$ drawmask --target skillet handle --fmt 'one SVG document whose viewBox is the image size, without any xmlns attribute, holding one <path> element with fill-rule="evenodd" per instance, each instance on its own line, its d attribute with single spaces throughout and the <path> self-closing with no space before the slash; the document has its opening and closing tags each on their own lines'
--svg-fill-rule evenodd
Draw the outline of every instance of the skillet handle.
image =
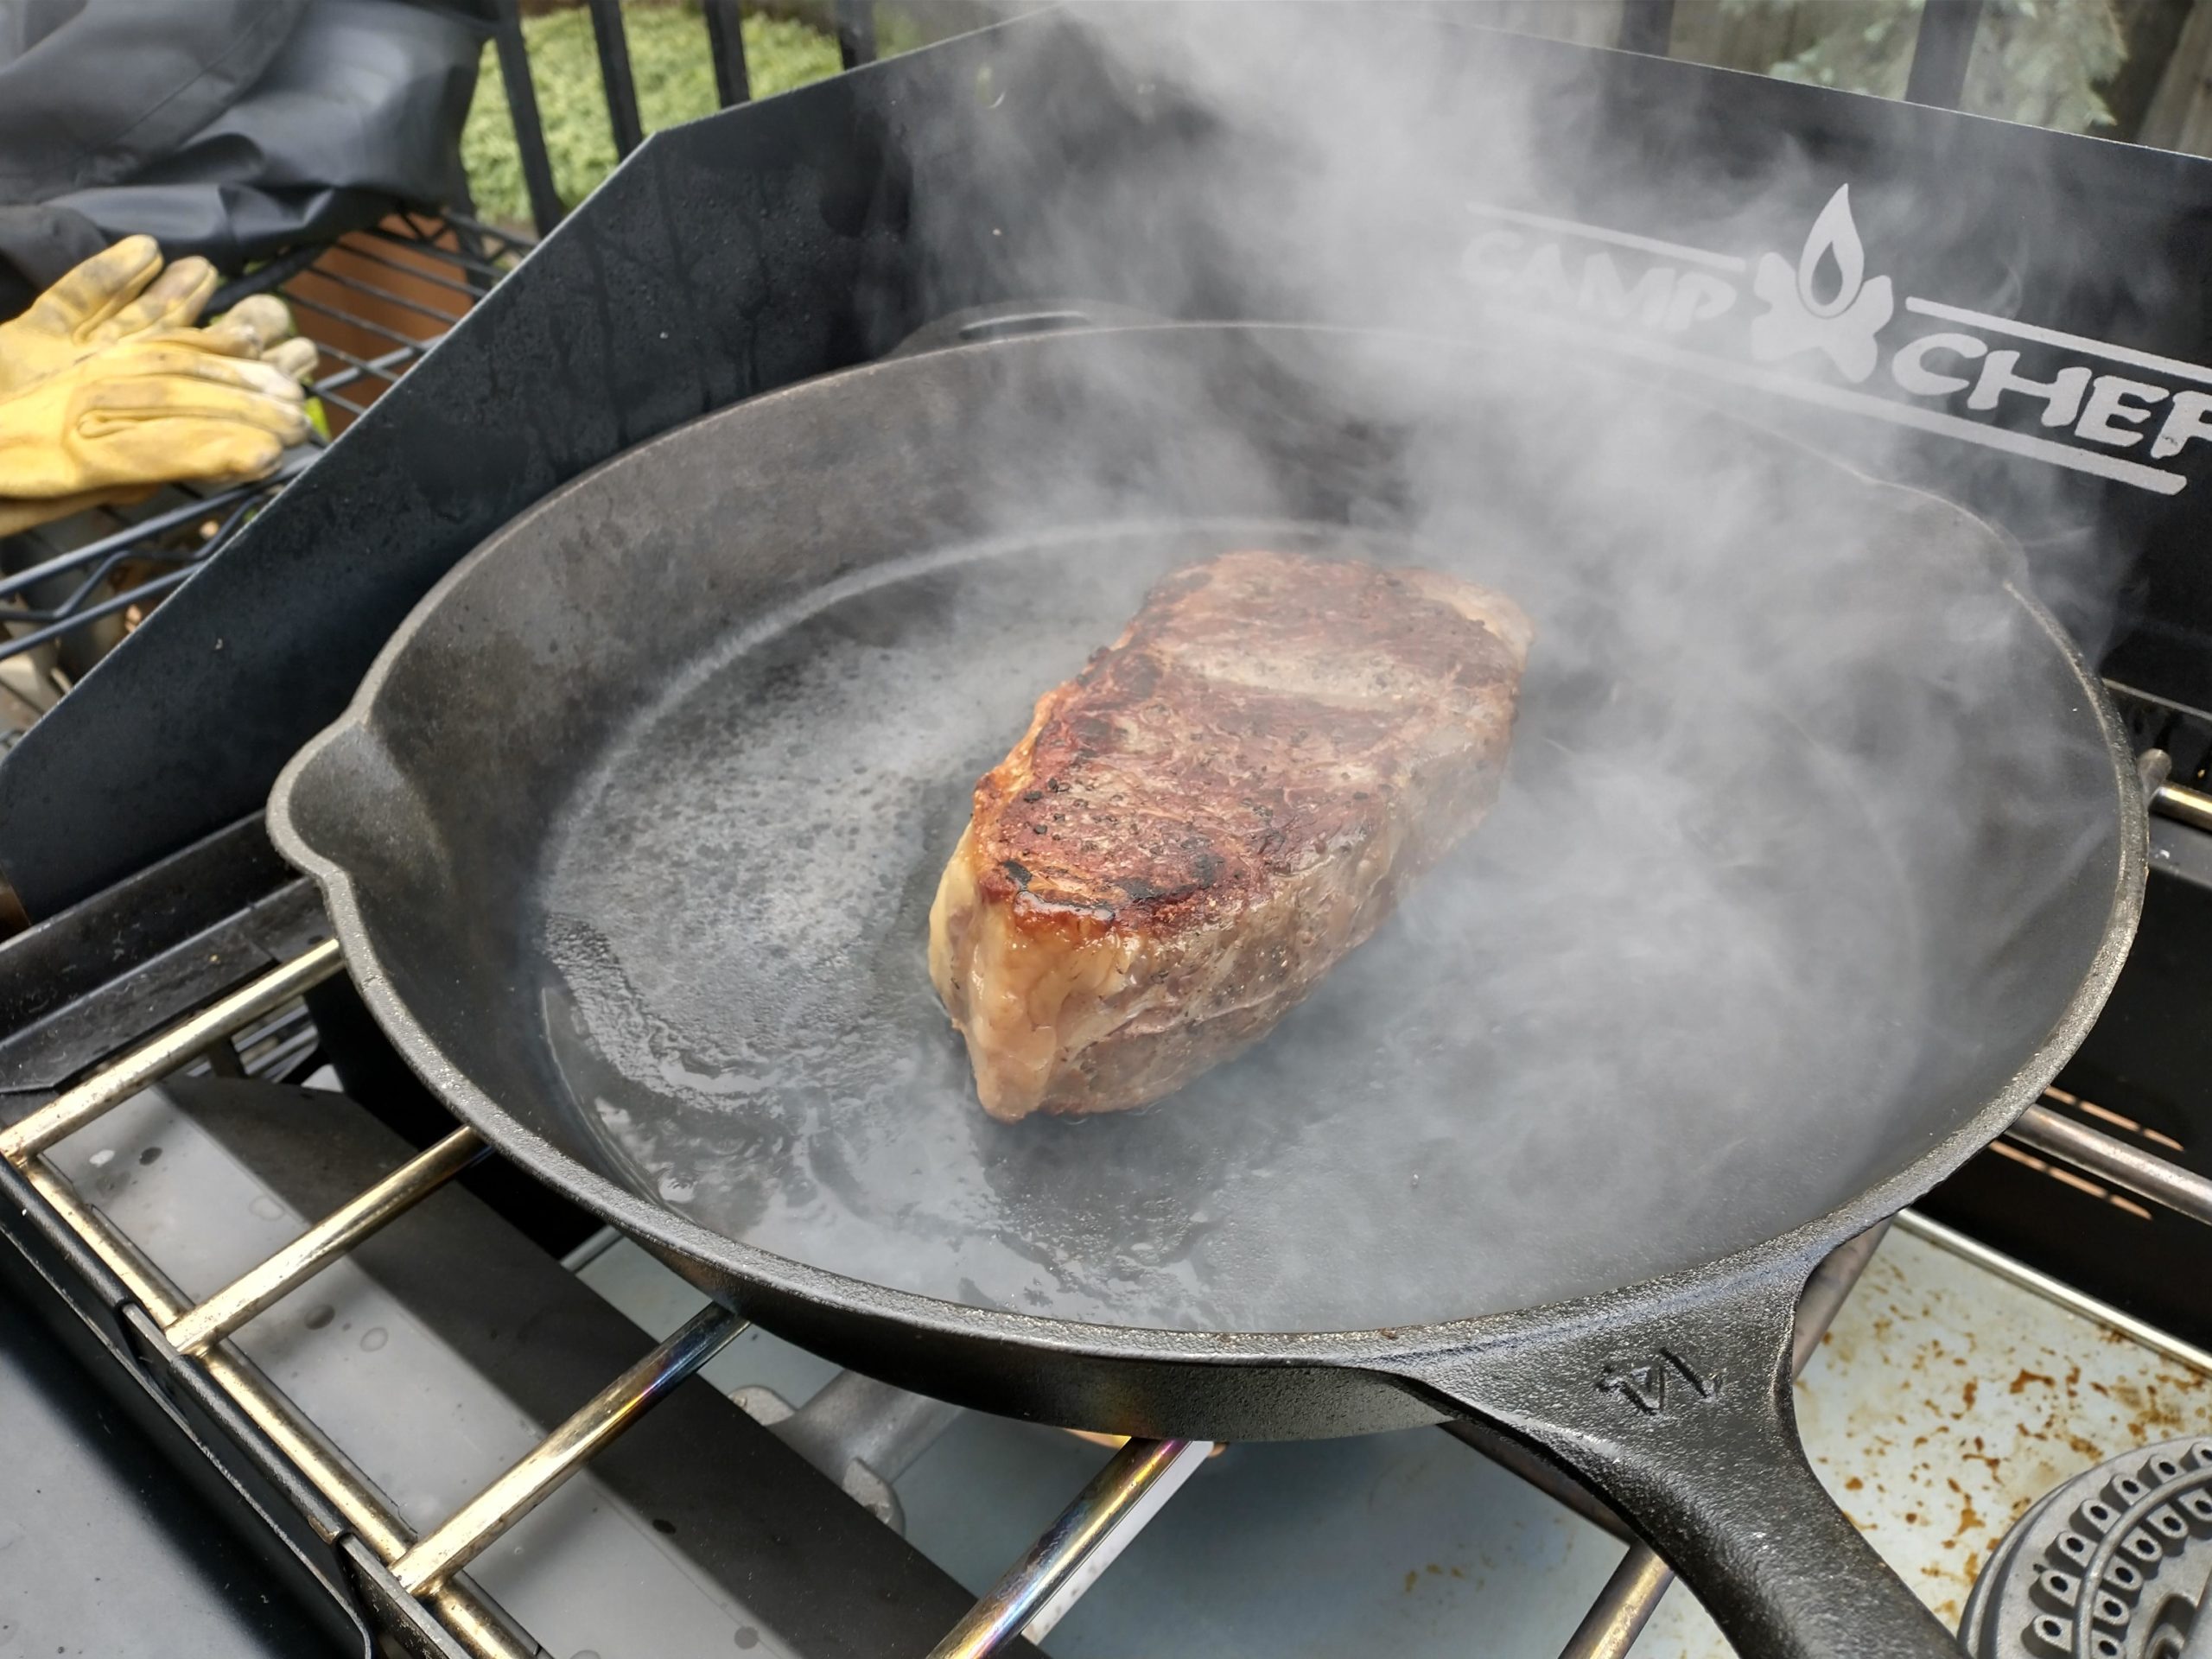
<svg viewBox="0 0 2212 1659">
<path fill-rule="evenodd" d="M 1795 1427 L 1789 1361 L 1798 1282 L 1786 1273 L 1716 1295 L 1681 1293 L 1656 1314 L 1647 1297 L 1611 1299 L 1568 1335 L 1427 1356 L 1396 1366 L 1399 1376 L 1443 1409 L 1491 1423 L 1524 1440 L 1608 1500 L 1691 1586 L 1740 1654 L 1795 1659 L 1859 1659 L 1875 1655 L 1958 1659 L 1954 1637 L 1875 1553 L 1820 1484 Z"/>
</svg>

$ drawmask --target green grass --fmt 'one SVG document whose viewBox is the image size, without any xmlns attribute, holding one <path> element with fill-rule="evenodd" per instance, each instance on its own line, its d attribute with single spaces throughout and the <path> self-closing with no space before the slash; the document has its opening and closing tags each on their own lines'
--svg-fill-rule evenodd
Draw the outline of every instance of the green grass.
<svg viewBox="0 0 2212 1659">
<path fill-rule="evenodd" d="M 588 13 L 574 9 L 524 20 L 524 27 L 542 124 L 559 195 L 566 207 L 574 207 L 607 175 L 616 161 Z M 705 115 L 717 106 L 704 21 L 695 5 L 626 6 L 626 35 L 642 123 L 648 131 Z M 496 223 L 527 226 L 531 214 L 508 106 L 493 48 L 486 44 L 462 143 L 463 158 L 479 214 Z M 834 38 L 797 21 L 747 15 L 741 25 L 753 96 L 766 97 L 836 73 L 841 65 Z"/>
</svg>

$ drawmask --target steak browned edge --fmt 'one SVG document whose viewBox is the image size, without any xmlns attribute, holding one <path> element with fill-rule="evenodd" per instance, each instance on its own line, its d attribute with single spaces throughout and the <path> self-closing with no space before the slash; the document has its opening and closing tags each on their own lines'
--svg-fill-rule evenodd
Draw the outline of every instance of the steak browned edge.
<svg viewBox="0 0 2212 1659">
<path fill-rule="evenodd" d="M 1389 913 L 1400 891 L 1482 820 L 1499 790 L 1532 626 L 1505 596 L 1430 570 L 1257 550 L 1230 552 L 1173 573 L 1154 588 L 1120 639 L 1038 701 L 1028 731 L 976 787 L 972 817 L 944 871 L 931 914 L 931 976 L 969 1050 L 982 1104 L 995 1118 L 1122 1109 L 1154 1101 L 1259 1039 Z"/>
</svg>

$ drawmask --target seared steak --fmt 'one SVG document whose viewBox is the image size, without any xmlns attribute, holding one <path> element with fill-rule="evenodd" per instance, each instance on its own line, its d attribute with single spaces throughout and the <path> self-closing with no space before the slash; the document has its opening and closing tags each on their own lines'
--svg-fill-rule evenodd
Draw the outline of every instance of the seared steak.
<svg viewBox="0 0 2212 1659">
<path fill-rule="evenodd" d="M 1028 732 L 975 789 L 973 815 L 943 876 L 931 913 L 930 969 L 938 992 L 966 1041 L 982 1105 L 995 1118 L 1122 1109 L 1160 1098 L 1262 1036 L 1389 912 L 1400 890 L 1480 821 L 1497 793 L 1532 628 L 1519 607 L 1502 595 L 1431 571 L 1244 550 L 1185 569 L 1159 582 L 1120 639 L 1038 702 Z"/>
</svg>

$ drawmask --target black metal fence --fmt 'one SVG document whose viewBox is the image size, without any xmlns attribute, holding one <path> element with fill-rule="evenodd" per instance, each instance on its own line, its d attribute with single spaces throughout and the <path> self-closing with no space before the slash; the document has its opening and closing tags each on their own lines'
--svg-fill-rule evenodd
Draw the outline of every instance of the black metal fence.
<svg viewBox="0 0 2212 1659">
<path fill-rule="evenodd" d="M 517 0 L 493 0 L 493 36 L 511 111 L 533 220 L 541 237 L 563 216 L 530 70 Z M 628 156 L 644 137 L 620 0 L 586 0 L 596 44 L 601 79 L 617 158 Z M 740 0 L 701 0 L 720 107 L 726 109 L 749 100 L 752 93 L 741 32 Z M 846 70 L 874 60 L 878 51 L 874 8 L 868 0 L 835 0 L 834 23 L 842 63 Z"/>
</svg>

